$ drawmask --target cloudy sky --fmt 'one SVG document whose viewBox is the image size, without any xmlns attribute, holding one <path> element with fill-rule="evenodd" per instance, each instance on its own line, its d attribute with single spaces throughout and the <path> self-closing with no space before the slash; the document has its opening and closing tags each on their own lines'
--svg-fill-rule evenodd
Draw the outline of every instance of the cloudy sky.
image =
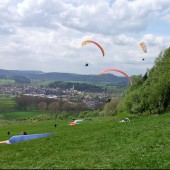
<svg viewBox="0 0 170 170">
<path fill-rule="evenodd" d="M 152 67 L 155 59 L 161 51 L 170 46 L 170 0 L 0 0 L 0 69 L 19 70 L 37 70 L 47 72 L 58 72 L 84 74 L 97 74 L 101 71 L 108 68 L 117 68 L 122 70 L 129 75 L 144 74 L 146 70 Z M 106 50 L 104 58 L 99 48 L 92 43 L 81 47 L 81 43 L 86 40 L 92 40 L 97 42 Z M 144 53 L 139 47 L 139 42 L 146 42 L 148 52 Z M 85 62 L 89 62 L 89 66 L 85 67 Z M 145 58 L 144 62 L 141 58 Z"/>
</svg>

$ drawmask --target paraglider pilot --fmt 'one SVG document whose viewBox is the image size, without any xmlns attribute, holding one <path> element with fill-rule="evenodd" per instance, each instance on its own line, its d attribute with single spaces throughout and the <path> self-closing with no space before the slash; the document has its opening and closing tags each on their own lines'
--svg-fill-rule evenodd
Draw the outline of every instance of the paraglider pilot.
<svg viewBox="0 0 170 170">
<path fill-rule="evenodd" d="M 90 64 L 86 63 L 85 66 L 88 66 Z"/>
</svg>

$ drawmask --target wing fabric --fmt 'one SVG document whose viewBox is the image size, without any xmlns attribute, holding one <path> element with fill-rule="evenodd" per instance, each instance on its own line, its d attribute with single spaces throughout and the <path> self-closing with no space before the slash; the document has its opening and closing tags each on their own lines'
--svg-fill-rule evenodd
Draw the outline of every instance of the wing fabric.
<svg viewBox="0 0 170 170">
<path fill-rule="evenodd" d="M 45 133 L 43 134 L 38 134 L 24 135 L 17 135 L 10 138 L 9 141 L 11 144 L 14 143 L 20 142 L 23 141 L 35 139 L 49 136 L 50 136 L 54 135 L 50 133 Z"/>
<path fill-rule="evenodd" d="M 99 47 L 102 53 L 103 58 L 105 54 L 103 47 L 96 42 L 91 40 L 87 40 L 83 42 L 82 45 L 83 46 L 87 44 L 88 44 L 92 43 Z"/>
<path fill-rule="evenodd" d="M 129 80 L 132 85 L 132 80 L 131 79 L 126 73 L 121 70 L 114 68 L 108 68 L 110 69 L 106 69 L 100 72 L 99 75 L 101 75 L 108 72 L 113 71 L 114 71 L 118 72 L 122 74 L 129 79 Z"/>
</svg>

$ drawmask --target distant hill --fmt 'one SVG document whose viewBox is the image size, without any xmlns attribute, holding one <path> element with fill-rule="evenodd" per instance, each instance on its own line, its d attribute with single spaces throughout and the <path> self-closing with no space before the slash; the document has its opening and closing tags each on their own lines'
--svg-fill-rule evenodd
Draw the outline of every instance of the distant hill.
<svg viewBox="0 0 170 170">
<path fill-rule="evenodd" d="M 84 75 L 69 73 L 63 73 L 53 72 L 47 73 L 40 71 L 32 71 L 34 70 L 26 71 L 12 70 L 8 70 L 0 69 L 0 79 L 5 79 L 3 78 L 9 79 L 18 76 L 24 76 L 29 79 L 34 80 L 41 80 L 61 81 L 65 81 L 72 82 L 72 81 L 76 82 L 101 83 L 109 83 L 113 85 L 125 85 L 125 87 L 128 83 L 128 79 L 126 77 L 122 77 L 116 76 L 112 74 L 96 75 Z"/>
</svg>

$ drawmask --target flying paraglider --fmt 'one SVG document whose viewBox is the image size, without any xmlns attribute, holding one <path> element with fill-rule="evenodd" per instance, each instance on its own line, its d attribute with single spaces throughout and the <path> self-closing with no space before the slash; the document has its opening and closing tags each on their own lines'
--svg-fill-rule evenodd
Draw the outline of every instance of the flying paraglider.
<svg viewBox="0 0 170 170">
<path fill-rule="evenodd" d="M 87 44 L 93 43 L 94 44 L 99 47 L 102 53 L 103 58 L 105 54 L 104 51 L 103 47 L 96 42 L 91 40 L 87 40 L 83 42 L 82 45 L 83 46 Z"/>
<path fill-rule="evenodd" d="M 145 42 L 141 42 L 140 44 L 139 42 L 140 47 L 144 53 L 147 53 L 147 49 L 146 44 Z"/>
<path fill-rule="evenodd" d="M 140 44 L 139 42 L 140 47 L 144 53 L 147 53 L 147 49 L 146 44 L 145 42 L 141 42 Z M 146 60 L 144 59 L 143 57 L 142 61 Z"/>
<path fill-rule="evenodd" d="M 24 135 L 20 135 L 12 136 L 9 140 L 0 142 L 0 144 L 11 144 L 24 141 L 31 140 L 44 137 L 51 136 L 54 134 L 50 133 L 45 133 L 43 134 L 38 134 Z"/>
<path fill-rule="evenodd" d="M 108 68 L 110 69 L 106 69 L 100 72 L 99 75 L 101 75 L 108 72 L 113 71 L 114 71 L 118 72 L 122 74 L 129 79 L 129 80 L 132 85 L 132 81 L 130 77 L 124 72 L 118 69 L 114 68 Z"/>
</svg>

